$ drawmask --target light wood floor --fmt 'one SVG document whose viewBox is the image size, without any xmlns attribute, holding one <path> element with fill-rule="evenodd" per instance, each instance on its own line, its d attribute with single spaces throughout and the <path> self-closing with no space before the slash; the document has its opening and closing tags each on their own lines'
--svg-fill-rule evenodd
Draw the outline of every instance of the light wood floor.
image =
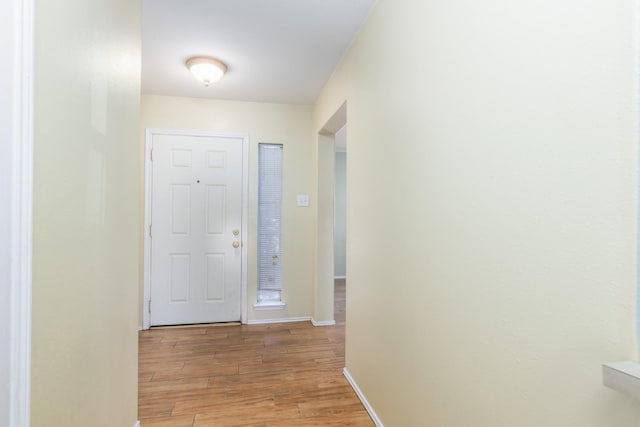
<svg viewBox="0 0 640 427">
<path fill-rule="evenodd" d="M 213 326 L 178 329 L 159 329 L 140 332 L 139 379 L 139 416 L 142 427 L 174 427 L 235 426 L 252 427 L 321 426 L 325 427 L 368 426 L 374 425 L 353 391 L 342 375 L 344 357 L 345 281 L 336 281 L 336 327 L 314 327 L 308 322 L 262 325 Z"/>
</svg>

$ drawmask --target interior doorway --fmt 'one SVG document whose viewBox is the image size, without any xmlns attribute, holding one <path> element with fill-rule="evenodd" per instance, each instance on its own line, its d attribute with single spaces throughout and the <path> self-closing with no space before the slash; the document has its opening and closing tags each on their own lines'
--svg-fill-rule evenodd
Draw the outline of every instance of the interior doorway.
<svg viewBox="0 0 640 427">
<path fill-rule="evenodd" d="M 346 273 L 347 269 L 346 262 L 346 237 L 347 233 L 346 208 L 347 199 L 346 195 L 347 181 L 347 126 L 345 125 L 334 134 L 335 146 L 335 169 L 334 216 L 334 315 L 336 324 L 344 327 L 346 320 L 346 285 L 347 277 Z"/>
<path fill-rule="evenodd" d="M 346 280 L 346 191 L 347 143 L 347 126 L 345 125 L 334 134 L 335 146 L 335 153 L 334 172 L 335 176 L 334 185 L 334 276 L 336 280 Z"/>
<path fill-rule="evenodd" d="M 314 320 L 315 325 L 335 325 L 335 303 L 334 299 L 336 271 L 336 210 L 336 136 L 346 150 L 346 140 L 347 106 L 346 101 L 334 114 L 318 133 L 317 148 L 317 221 L 315 295 Z M 344 275 L 346 278 L 346 215 L 345 213 L 342 239 L 344 244 L 340 261 L 344 261 Z M 346 205 L 346 168 L 345 170 L 344 201 Z"/>
</svg>

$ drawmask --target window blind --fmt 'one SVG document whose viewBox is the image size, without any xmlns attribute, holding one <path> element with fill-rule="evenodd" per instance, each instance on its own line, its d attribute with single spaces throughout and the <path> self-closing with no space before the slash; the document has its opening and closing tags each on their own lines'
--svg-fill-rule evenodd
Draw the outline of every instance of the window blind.
<svg viewBox="0 0 640 427">
<path fill-rule="evenodd" d="M 281 239 L 282 175 L 282 168 L 283 146 L 274 144 L 259 144 L 259 174 L 258 209 L 258 302 L 280 302 L 282 286 L 281 279 L 281 262 L 282 258 Z"/>
</svg>

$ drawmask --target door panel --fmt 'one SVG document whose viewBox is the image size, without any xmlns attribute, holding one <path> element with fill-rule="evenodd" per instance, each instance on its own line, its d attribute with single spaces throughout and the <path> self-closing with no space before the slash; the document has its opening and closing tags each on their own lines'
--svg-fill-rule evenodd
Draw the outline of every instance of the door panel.
<svg viewBox="0 0 640 427">
<path fill-rule="evenodd" d="M 207 233 L 210 235 L 219 235 L 224 234 L 225 226 L 226 186 L 221 186 L 207 185 L 207 208 L 206 212 L 207 224 Z"/>
<path fill-rule="evenodd" d="M 170 254 L 170 263 L 171 273 L 170 286 L 171 290 L 170 295 L 170 302 L 175 303 L 184 303 L 189 301 L 190 273 L 190 254 Z"/>
<path fill-rule="evenodd" d="M 242 235 L 234 236 L 233 231 L 242 229 L 242 140 L 237 138 L 177 135 L 153 135 L 152 187 L 151 288 L 150 325 L 164 325 L 238 321 L 241 316 L 242 249 L 234 247 L 234 242 L 242 243 Z"/>
<path fill-rule="evenodd" d="M 191 207 L 190 199 L 191 187 L 188 185 L 177 185 L 175 184 L 170 186 L 171 196 L 170 200 L 171 212 L 171 233 L 174 235 L 188 235 L 190 227 Z"/>
</svg>

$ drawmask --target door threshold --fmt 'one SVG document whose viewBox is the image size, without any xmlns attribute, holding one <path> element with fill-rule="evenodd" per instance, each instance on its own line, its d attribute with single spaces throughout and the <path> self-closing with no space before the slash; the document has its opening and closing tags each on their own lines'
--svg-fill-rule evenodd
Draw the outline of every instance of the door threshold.
<svg viewBox="0 0 640 427">
<path fill-rule="evenodd" d="M 195 324 L 173 325 L 152 326 L 149 328 L 153 330 L 166 329 L 190 328 L 205 327 L 209 327 L 232 326 L 238 326 L 242 323 L 238 321 L 233 321 L 235 322 L 230 322 L 208 323 Z"/>
</svg>

